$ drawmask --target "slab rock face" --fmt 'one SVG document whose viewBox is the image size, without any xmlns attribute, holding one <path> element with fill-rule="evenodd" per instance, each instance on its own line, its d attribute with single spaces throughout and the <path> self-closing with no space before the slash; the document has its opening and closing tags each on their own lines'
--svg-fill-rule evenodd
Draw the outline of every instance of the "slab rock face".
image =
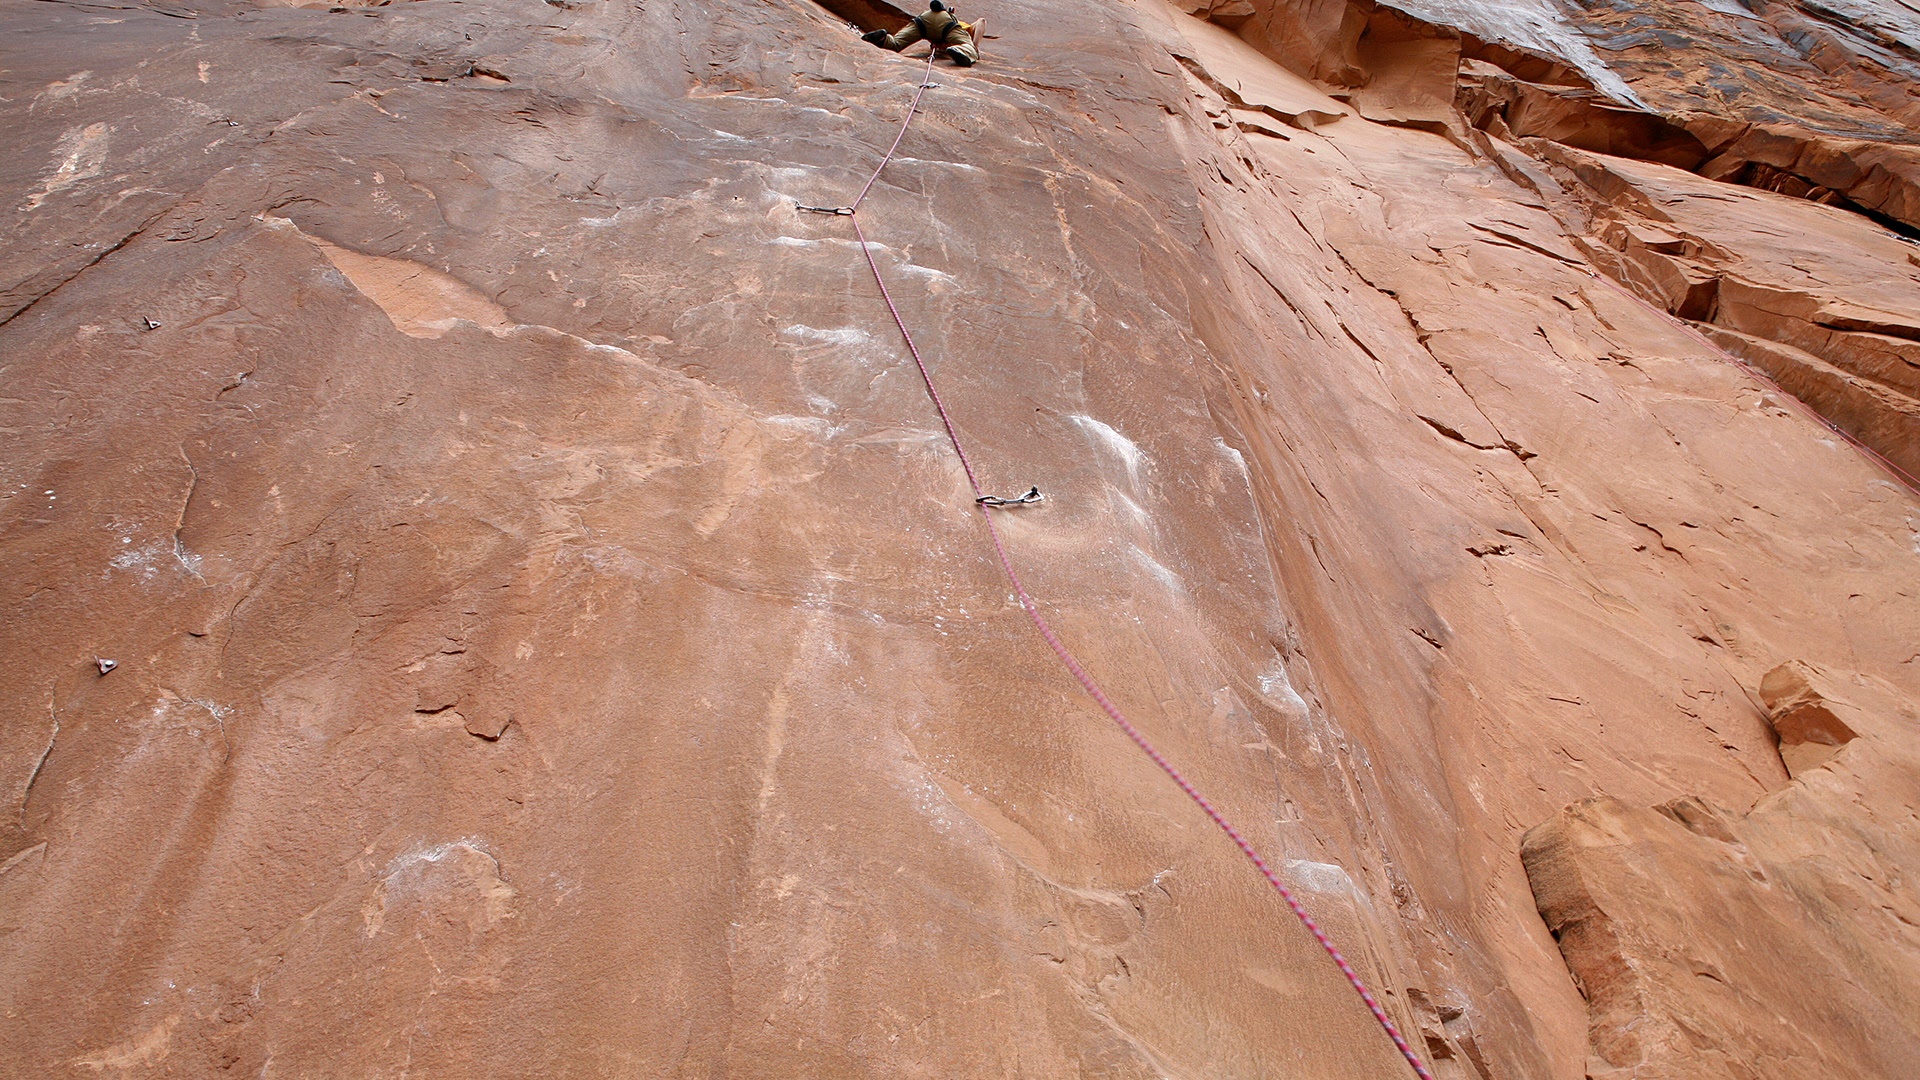
<svg viewBox="0 0 1920 1080">
<path fill-rule="evenodd" d="M 1423 0 L 1302 3 L 1252 0 L 1224 4 L 1185 0 L 1183 9 L 1227 27 L 1288 69 L 1322 81 L 1367 120 L 1443 131 L 1484 147 L 1519 143 L 1546 169 L 1515 178 L 1553 203 L 1570 236 L 1608 276 L 1701 329 L 1709 348 L 1749 363 L 1905 474 L 1907 484 L 1920 484 L 1920 323 L 1910 314 L 1920 306 L 1920 246 L 1920 21 L 1907 6 L 1856 5 L 1846 9 L 1789 2 L 1701 4 L 1686 0 L 1626 0 L 1569 6 L 1526 0 L 1492 5 Z M 1747 228 L 1735 187 L 1771 192 L 1846 211 L 1824 217 L 1813 208 L 1769 206 L 1756 230 Z M 1781 258 L 1793 245 L 1820 253 L 1812 258 Z"/>
<path fill-rule="evenodd" d="M 1885 1077 L 1903 1075 L 1920 1056 L 1920 993 L 1909 975 L 1920 956 L 1920 890 L 1910 870 L 1920 845 L 1911 814 L 1920 783 L 1910 740 L 1917 710 L 1869 678 L 1844 679 L 1796 660 L 1768 673 L 1761 686 L 1794 781 L 1739 814 L 1692 796 L 1641 809 L 1609 796 L 1582 800 L 1525 834 L 1521 853 L 1538 906 L 1590 1008 L 1591 1078 Z M 1874 704 L 1865 710 L 1837 702 L 1836 687 Z M 1865 735 L 1846 726 L 1835 713 L 1844 710 Z"/>
<path fill-rule="evenodd" d="M 1920 1053 L 1910 969 L 1920 956 L 1910 920 L 1920 912 L 1920 895 L 1904 883 L 1889 860 L 1856 828 L 1834 829 L 1845 817 L 1795 821 L 1792 805 L 1758 806 L 1760 821 L 1734 819 L 1700 801 L 1683 801 L 1637 810 L 1610 798 L 1578 803 L 1527 836 L 1522 853 L 1541 908 L 1592 1011 L 1590 1078 L 1884 1077 L 1902 1075 Z"/>
<path fill-rule="evenodd" d="M 968 0 L 988 30 L 979 67 L 942 67 L 856 220 L 798 209 L 850 204 L 898 134 L 926 61 L 872 49 L 845 26 L 905 18 L 879 0 L 419 0 L 381 4 L 0 2 L 0 1065 L 2 1077 L 1049 1077 L 1370 1080 L 1411 1073 L 1342 978 L 1231 843 L 1107 720 L 1038 636 L 1002 573 L 963 469 L 863 256 L 875 262 L 988 492 L 1046 496 L 994 518 L 1042 613 L 1133 720 L 1233 820 L 1332 935 L 1441 1080 L 1918 1076 L 1920 497 L 1840 431 L 1911 471 L 1920 465 L 1920 260 L 1910 239 L 1911 29 L 1894 8 L 1797 4 Z"/>
</svg>

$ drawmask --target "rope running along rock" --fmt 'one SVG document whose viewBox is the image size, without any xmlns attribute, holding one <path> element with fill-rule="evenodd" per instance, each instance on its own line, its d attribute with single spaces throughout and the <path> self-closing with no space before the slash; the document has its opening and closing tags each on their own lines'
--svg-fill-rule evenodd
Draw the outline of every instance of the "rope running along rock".
<svg viewBox="0 0 1920 1080">
<path fill-rule="evenodd" d="M 973 466 L 920 350 L 891 296 L 857 213 L 899 148 L 927 90 L 932 88 L 933 62 L 940 52 L 936 48 L 928 58 L 926 70 L 892 144 L 851 205 L 844 207 L 796 207 L 801 210 L 849 218 L 863 254 L 882 297 L 916 365 L 954 451 L 961 464 L 1001 566 L 1027 616 L 1059 660 L 1121 731 L 1205 813 L 1256 869 L 1328 955 L 1420 1080 L 1433 1080 L 1433 1076 L 1337 946 L 1236 826 L 1174 766 L 1113 702 L 1052 629 L 1018 575 Z"/>
</svg>

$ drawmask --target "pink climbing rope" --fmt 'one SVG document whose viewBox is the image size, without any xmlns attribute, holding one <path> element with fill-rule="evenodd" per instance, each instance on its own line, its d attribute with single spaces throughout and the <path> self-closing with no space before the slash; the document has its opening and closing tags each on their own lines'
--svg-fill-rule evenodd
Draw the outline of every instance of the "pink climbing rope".
<svg viewBox="0 0 1920 1080">
<path fill-rule="evenodd" d="M 822 211 L 850 218 L 861 249 L 881 295 L 915 363 L 953 449 L 962 466 L 1000 564 L 1027 616 L 1059 660 L 1121 731 L 1202 810 L 1252 864 L 1324 950 L 1420 1080 L 1434 1080 L 1431 1073 L 1341 951 L 1243 834 L 1187 779 L 1121 711 L 1050 626 L 1022 582 L 989 506 L 979 500 L 986 496 L 928 366 L 890 293 L 856 213 L 897 151 L 930 83 L 937 49 L 928 58 L 927 71 L 893 143 L 851 206 Z"/>
<path fill-rule="evenodd" d="M 855 213 L 868 196 L 885 167 L 892 159 L 902 142 L 912 118 L 916 115 L 926 90 L 933 86 L 934 61 L 941 50 L 936 48 L 929 54 L 927 66 L 907 113 L 894 141 L 873 173 L 849 208 L 850 214 Z"/>
<path fill-rule="evenodd" d="M 1605 282 L 1617 291 L 1657 314 L 1674 318 L 1688 332 L 1721 358 L 1742 370 L 1756 380 L 1780 393 L 1796 411 L 1842 439 L 1916 495 L 1920 495 L 1920 479 L 1884 456 L 1782 387 L 1771 376 L 1712 340 L 1690 322 L 1663 310 L 1610 277 L 1588 270 L 1590 275 Z"/>
</svg>

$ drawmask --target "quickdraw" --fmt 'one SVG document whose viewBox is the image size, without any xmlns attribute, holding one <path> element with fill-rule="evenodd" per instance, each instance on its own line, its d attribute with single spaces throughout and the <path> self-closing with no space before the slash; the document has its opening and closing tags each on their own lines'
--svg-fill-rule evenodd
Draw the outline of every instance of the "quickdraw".
<svg viewBox="0 0 1920 1080">
<path fill-rule="evenodd" d="M 976 504 L 983 506 L 996 507 L 1009 507 L 1033 504 L 1043 500 L 1044 496 L 1037 487 L 1033 486 L 1026 493 L 1014 498 L 1006 498 L 994 496 L 980 496 L 975 499 Z"/>
</svg>

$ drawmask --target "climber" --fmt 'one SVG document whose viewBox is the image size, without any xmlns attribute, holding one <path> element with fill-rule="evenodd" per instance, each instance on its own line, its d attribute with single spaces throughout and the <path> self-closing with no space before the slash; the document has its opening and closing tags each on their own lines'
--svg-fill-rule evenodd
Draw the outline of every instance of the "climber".
<svg viewBox="0 0 1920 1080">
<path fill-rule="evenodd" d="M 980 58 L 972 27 L 958 19 L 943 0 L 930 0 L 930 9 L 924 14 L 913 18 L 912 22 L 897 34 L 890 34 L 883 30 L 875 30 L 863 35 L 863 39 L 879 47 L 898 52 L 923 39 L 929 42 L 937 53 L 943 51 L 958 66 L 971 66 Z"/>
</svg>

